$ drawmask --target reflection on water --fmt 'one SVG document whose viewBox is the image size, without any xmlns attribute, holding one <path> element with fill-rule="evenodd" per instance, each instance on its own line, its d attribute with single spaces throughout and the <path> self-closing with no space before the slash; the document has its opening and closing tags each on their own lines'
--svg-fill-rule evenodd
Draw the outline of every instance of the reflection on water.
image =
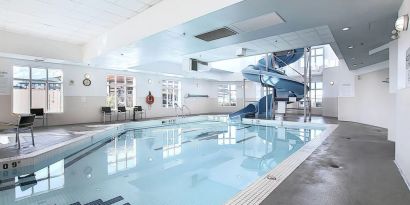
<svg viewBox="0 0 410 205">
<path fill-rule="evenodd" d="M 232 144 L 236 144 L 236 127 L 234 126 L 229 126 L 228 128 L 228 132 L 220 134 L 218 134 L 218 138 L 217 143 L 220 145 Z"/>
<path fill-rule="evenodd" d="M 57 162 L 42 169 L 31 174 L 19 176 L 15 177 L 15 184 L 16 182 L 15 191 L 15 198 L 18 199 L 24 198 L 35 195 L 38 195 L 49 192 L 49 191 L 63 188 L 65 180 L 64 179 L 64 159 Z"/>
<path fill-rule="evenodd" d="M 181 154 L 182 150 L 182 128 L 179 128 L 175 129 L 168 129 L 164 132 L 162 137 L 163 139 L 163 149 L 162 147 L 163 153 L 163 157 L 164 159 L 175 156 Z"/>
<path fill-rule="evenodd" d="M 132 134 L 134 132 L 128 132 L 120 138 L 115 138 L 113 143 L 110 143 L 107 148 L 107 169 L 109 175 L 114 174 L 120 171 L 135 167 L 137 163 L 136 161 L 137 145 L 137 141 Z"/>
</svg>

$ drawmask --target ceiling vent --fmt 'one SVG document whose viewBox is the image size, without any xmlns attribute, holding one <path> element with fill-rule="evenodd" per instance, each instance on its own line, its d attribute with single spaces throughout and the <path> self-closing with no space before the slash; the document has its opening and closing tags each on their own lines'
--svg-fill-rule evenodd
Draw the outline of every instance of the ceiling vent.
<svg viewBox="0 0 410 205">
<path fill-rule="evenodd" d="M 202 72 L 205 71 L 209 71 L 210 69 L 210 67 L 209 67 L 207 62 L 205 62 L 195 59 L 190 59 L 190 70 L 193 71 L 198 71 Z"/>
<path fill-rule="evenodd" d="M 237 32 L 227 27 L 223 27 L 223 28 L 218 29 L 195 36 L 197 38 L 208 42 L 220 39 L 238 34 Z"/>
</svg>

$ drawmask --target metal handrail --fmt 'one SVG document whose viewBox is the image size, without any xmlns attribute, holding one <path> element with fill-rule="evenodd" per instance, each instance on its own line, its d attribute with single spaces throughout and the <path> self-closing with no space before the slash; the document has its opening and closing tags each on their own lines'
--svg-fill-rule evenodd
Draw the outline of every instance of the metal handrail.
<svg viewBox="0 0 410 205">
<path fill-rule="evenodd" d="M 176 103 L 173 105 L 175 105 L 176 117 L 177 117 L 181 116 L 182 118 L 185 117 L 184 110 L 184 108 L 188 110 L 189 112 L 189 116 L 191 113 L 191 111 L 188 106 L 184 105 L 180 106 Z M 181 115 L 178 114 L 178 109 L 181 113 Z"/>
<path fill-rule="evenodd" d="M 189 115 L 191 115 L 191 111 L 187 105 L 183 105 L 181 109 L 182 109 L 182 114 L 184 117 L 184 108 L 185 108 L 189 111 Z"/>
<path fill-rule="evenodd" d="M 179 117 L 178 110 L 181 110 L 180 106 L 176 103 L 174 103 L 176 115 L 177 119 Z"/>
</svg>

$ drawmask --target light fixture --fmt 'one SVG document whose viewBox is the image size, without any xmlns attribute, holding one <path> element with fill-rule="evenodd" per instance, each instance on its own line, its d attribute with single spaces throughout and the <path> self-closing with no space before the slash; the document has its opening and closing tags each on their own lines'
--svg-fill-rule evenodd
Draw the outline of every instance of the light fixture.
<svg viewBox="0 0 410 205">
<path fill-rule="evenodd" d="M 393 29 L 391 33 L 392 33 L 391 39 L 395 40 L 398 39 L 399 35 L 399 32 L 398 31 L 394 29 L 394 31 Z"/>
<path fill-rule="evenodd" d="M 36 62 L 44 62 L 46 60 L 37 58 L 33 60 Z"/>
<path fill-rule="evenodd" d="M 85 79 L 90 79 L 90 77 L 91 77 L 89 73 L 85 73 L 84 76 Z"/>
<path fill-rule="evenodd" d="M 408 25 L 409 17 L 406 13 L 406 15 L 401 16 L 396 20 L 395 25 L 395 29 L 400 32 L 405 31 L 408 29 Z"/>
<path fill-rule="evenodd" d="M 333 86 L 334 85 L 334 81 L 330 81 L 330 85 Z"/>
<path fill-rule="evenodd" d="M 355 60 L 355 58 L 353 57 L 350 59 Z"/>
<path fill-rule="evenodd" d="M 350 30 L 350 27 L 346 27 L 342 28 L 342 31 L 346 31 Z"/>
<path fill-rule="evenodd" d="M 151 84 L 152 84 L 152 80 L 150 79 L 148 79 L 148 83 Z"/>
<path fill-rule="evenodd" d="M 355 46 L 351 45 L 346 48 L 350 49 L 353 49 L 354 47 Z"/>
<path fill-rule="evenodd" d="M 354 67 L 358 66 L 356 65 L 358 64 L 353 64 Z"/>
</svg>

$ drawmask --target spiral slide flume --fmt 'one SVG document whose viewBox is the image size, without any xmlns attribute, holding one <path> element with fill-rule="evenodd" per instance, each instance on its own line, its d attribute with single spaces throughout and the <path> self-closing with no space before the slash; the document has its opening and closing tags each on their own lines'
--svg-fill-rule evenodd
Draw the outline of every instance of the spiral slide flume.
<svg viewBox="0 0 410 205">
<path fill-rule="evenodd" d="M 255 82 L 261 83 L 262 85 L 275 88 L 275 101 L 289 101 L 290 96 L 297 99 L 295 100 L 301 100 L 304 96 L 304 84 L 296 80 L 277 70 L 277 68 L 283 67 L 299 60 L 304 55 L 304 49 L 300 48 L 275 54 L 275 56 L 269 55 L 267 60 L 264 58 L 259 60 L 257 65 L 251 65 L 242 70 L 242 73 L 245 79 Z M 248 105 L 244 108 L 236 112 L 229 115 L 230 118 L 237 117 L 253 116 L 257 114 L 261 115 L 266 113 L 266 107 L 268 107 L 268 112 L 271 112 L 271 106 L 266 106 L 266 97 L 270 105 L 272 102 L 272 93 L 262 98 L 257 102 Z M 269 64 L 266 66 L 266 61 Z"/>
</svg>

